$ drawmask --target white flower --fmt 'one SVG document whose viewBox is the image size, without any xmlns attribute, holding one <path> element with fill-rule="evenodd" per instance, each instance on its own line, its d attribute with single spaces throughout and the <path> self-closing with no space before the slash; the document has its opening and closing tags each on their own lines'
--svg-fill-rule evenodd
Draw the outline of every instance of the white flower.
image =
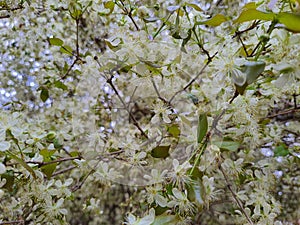
<svg viewBox="0 0 300 225">
<path fill-rule="evenodd" d="M 149 211 L 149 215 L 147 215 L 142 218 L 138 218 L 132 214 L 128 214 L 127 219 L 126 217 L 127 222 L 124 222 L 124 224 L 129 225 L 149 225 L 153 223 L 155 218 L 155 211 L 152 207 Z"/>
<path fill-rule="evenodd" d="M 69 188 L 67 187 L 70 186 L 72 184 L 73 180 L 72 178 L 68 178 L 67 181 L 66 179 L 64 184 L 59 180 L 56 181 L 55 184 L 58 190 L 60 190 L 60 192 L 65 194 L 67 197 L 71 196 L 71 192 Z"/>
<path fill-rule="evenodd" d="M 65 215 L 69 212 L 66 209 L 62 208 L 61 208 L 64 201 L 63 197 L 62 199 L 61 197 L 56 203 L 54 202 L 53 204 L 53 200 L 50 198 L 46 198 L 46 205 L 44 211 L 46 213 L 51 217 L 55 217 L 61 215 Z"/>
<path fill-rule="evenodd" d="M 159 173 L 157 169 L 152 169 L 151 172 L 151 176 L 149 175 L 144 175 L 144 178 L 148 180 L 152 183 L 154 184 L 156 183 L 160 183 L 164 181 L 165 176 L 167 172 L 167 170 L 165 170 L 161 173 Z"/>
<path fill-rule="evenodd" d="M 155 123 L 159 123 L 161 119 L 166 123 L 171 123 L 169 116 L 171 114 L 171 110 L 166 107 L 163 102 L 159 102 L 154 106 L 154 110 L 155 114 L 153 118 L 152 117 L 151 122 L 155 124 Z"/>
<path fill-rule="evenodd" d="M 154 202 L 158 205 L 162 207 L 165 207 L 167 204 L 167 199 L 160 194 L 163 188 L 161 184 L 157 184 L 154 186 L 150 186 L 146 188 L 147 194 L 147 202 L 150 204 Z"/>
<path fill-rule="evenodd" d="M 178 160 L 174 158 L 173 163 L 174 171 L 169 172 L 168 176 L 173 184 L 178 186 L 182 190 L 185 185 L 185 184 L 191 181 L 191 179 L 187 173 L 188 169 L 192 168 L 188 161 L 186 161 L 182 164 L 180 165 Z"/>
<path fill-rule="evenodd" d="M 194 213 L 195 213 L 196 208 L 194 204 L 191 202 L 189 200 L 186 193 L 184 193 L 175 188 L 172 189 L 173 196 L 171 196 L 172 200 L 168 203 L 168 207 L 173 207 L 179 211 L 179 214 L 184 215 L 191 215 Z"/>
</svg>

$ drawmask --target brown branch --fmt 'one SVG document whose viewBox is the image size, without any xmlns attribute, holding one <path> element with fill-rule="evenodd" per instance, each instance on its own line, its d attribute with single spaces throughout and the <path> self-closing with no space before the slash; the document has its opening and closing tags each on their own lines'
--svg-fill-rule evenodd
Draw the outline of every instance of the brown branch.
<svg viewBox="0 0 300 225">
<path fill-rule="evenodd" d="M 133 23 L 137 31 L 141 30 L 140 29 L 134 19 L 132 15 L 132 9 L 128 10 L 123 2 L 123 0 L 120 0 L 121 4 L 121 6 L 118 4 L 117 4 L 130 19 Z"/>
<path fill-rule="evenodd" d="M 0 16 L 0 19 L 10 18 L 10 15 L 3 15 L 5 16 Z"/>
<path fill-rule="evenodd" d="M 265 118 L 272 118 L 282 115 L 284 115 L 292 113 L 300 112 L 300 109 L 294 108 L 295 109 L 291 109 L 284 111 L 274 114 L 268 116 Z"/>
<path fill-rule="evenodd" d="M 79 19 L 74 20 L 76 21 L 76 55 L 78 59 L 79 56 Z"/>
<path fill-rule="evenodd" d="M 227 187 L 231 193 L 235 201 L 242 212 L 246 218 L 248 222 L 252 225 L 254 225 L 254 224 L 251 219 L 247 214 L 243 206 L 243 205 L 233 190 L 230 183 L 227 175 L 223 169 L 221 165 L 221 163 L 220 161 L 218 166 L 223 175 L 224 176 Z"/>
<path fill-rule="evenodd" d="M 70 166 L 70 167 L 60 170 L 54 173 L 53 173 L 51 177 L 53 177 L 64 173 L 74 169 L 78 167 L 76 166 Z"/>
<path fill-rule="evenodd" d="M 154 82 L 153 77 L 151 80 L 155 91 L 159 99 L 163 101 L 163 102 L 168 104 L 169 106 L 169 102 L 161 96 L 156 85 L 155 80 Z"/>
<path fill-rule="evenodd" d="M 118 69 L 120 66 L 120 65 L 110 71 L 110 78 L 106 78 L 105 76 L 101 74 L 101 76 L 105 78 L 107 83 L 109 84 L 115 93 L 122 104 L 124 108 L 128 113 L 130 118 L 133 122 L 134 126 L 140 131 L 142 136 L 144 136 L 147 140 L 148 138 L 148 136 L 143 130 L 133 115 L 127 104 L 124 101 L 119 93 L 119 92 L 116 87 L 113 83 L 113 81 L 112 81 L 114 77 L 113 72 L 118 71 Z M 95 56 L 94 58 L 99 66 L 100 67 L 101 67 L 101 63 L 99 62 L 98 57 Z"/>
<path fill-rule="evenodd" d="M 79 59 L 80 58 L 76 58 L 68 69 L 66 73 L 62 76 L 61 77 L 60 79 L 63 80 L 68 76 L 71 70 L 75 65 Z"/>
<path fill-rule="evenodd" d="M 211 60 L 209 62 L 209 59 L 206 63 L 195 77 L 191 80 L 180 90 L 175 93 L 168 102 L 170 105 L 171 103 L 178 94 L 184 91 L 192 85 L 199 77 L 204 71 L 209 64 L 210 64 Z M 211 59 L 215 57 L 215 55 L 219 52 L 216 52 L 211 58 Z"/>
<path fill-rule="evenodd" d="M 12 8 L 6 8 L 8 7 L 4 8 L 0 8 L 0 10 L 12 11 L 21 10 L 19 9 L 24 9 L 24 6 L 20 5 L 18 7 Z"/>
<path fill-rule="evenodd" d="M 143 130 L 140 126 L 136 119 L 135 118 L 132 113 L 127 106 L 127 105 L 122 98 L 119 93 L 112 81 L 113 76 L 107 80 L 107 82 L 112 88 L 117 96 L 121 102 L 125 109 L 128 113 L 130 117 L 130 118 L 133 122 L 133 123 L 141 133 L 142 135 L 143 136 L 148 139 L 148 136 Z"/>
</svg>

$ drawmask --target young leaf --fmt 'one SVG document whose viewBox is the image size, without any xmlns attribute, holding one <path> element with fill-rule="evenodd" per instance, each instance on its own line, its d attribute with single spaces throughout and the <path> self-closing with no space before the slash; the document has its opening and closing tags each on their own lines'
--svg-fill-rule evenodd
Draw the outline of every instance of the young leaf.
<svg viewBox="0 0 300 225">
<path fill-rule="evenodd" d="M 204 195 L 206 195 L 202 192 L 204 192 L 204 188 L 202 182 L 199 182 L 199 179 L 193 183 L 192 184 L 188 186 L 188 199 L 193 202 L 199 207 L 202 207 L 204 203 L 203 198 Z"/>
<path fill-rule="evenodd" d="M 264 61 L 248 61 L 243 65 L 242 69 L 244 73 L 245 71 L 247 82 L 248 85 L 254 82 L 258 77 L 264 70 L 266 65 Z"/>
<path fill-rule="evenodd" d="M 73 55 L 72 52 L 73 51 L 71 47 L 67 45 L 63 46 L 61 46 L 60 51 L 63 53 L 67 54 L 71 56 Z"/>
<path fill-rule="evenodd" d="M 152 148 L 151 155 L 151 156 L 155 158 L 166 158 L 170 155 L 169 154 L 170 145 L 166 146 L 158 146 L 153 149 Z"/>
<path fill-rule="evenodd" d="M 237 151 L 240 145 L 240 143 L 232 141 L 225 141 L 221 142 L 215 142 L 214 144 L 218 146 L 221 150 L 230 151 Z"/>
<path fill-rule="evenodd" d="M 214 26 L 214 27 L 218 26 L 224 22 L 226 22 L 228 20 L 226 16 L 225 18 L 225 16 L 221 14 L 218 14 L 208 20 L 200 22 L 199 24 L 204 24 L 210 26 Z"/>
<path fill-rule="evenodd" d="M 155 216 L 155 219 L 153 223 L 151 223 L 151 225 L 155 225 L 170 224 L 177 224 L 177 222 L 180 222 L 180 218 L 179 220 L 178 216 L 172 215 L 165 213 L 158 216 Z"/>
<path fill-rule="evenodd" d="M 58 163 L 50 163 L 52 164 L 44 165 L 41 167 L 41 171 L 46 175 L 48 179 L 50 179 L 52 175 L 55 170 Z M 54 150 L 50 151 L 47 149 L 42 149 L 39 154 L 43 156 L 43 161 L 46 162 L 50 162 L 54 159 L 52 158 L 53 154 L 57 151 Z"/>
<path fill-rule="evenodd" d="M 250 2 L 246 4 L 245 4 L 243 8 L 244 9 L 256 9 L 257 7 L 255 2 Z"/>
<path fill-rule="evenodd" d="M 60 39 L 58 38 L 49 38 L 49 43 L 52 45 L 58 46 L 62 46 L 64 42 Z"/>
<path fill-rule="evenodd" d="M 64 90 L 68 90 L 68 88 L 65 84 L 58 80 L 54 82 L 54 86 L 57 88 Z"/>
<path fill-rule="evenodd" d="M 108 1 L 104 3 L 104 8 L 109 9 L 110 10 L 108 14 L 108 15 L 112 13 L 114 9 L 115 5 L 114 1 Z"/>
<path fill-rule="evenodd" d="M 208 129 L 208 125 L 207 116 L 205 113 L 199 115 L 198 125 L 197 134 L 197 143 L 201 143 L 206 134 Z"/>
<path fill-rule="evenodd" d="M 267 13 L 256 10 L 257 9 L 249 8 L 251 9 L 244 10 L 234 22 L 235 23 L 240 23 L 255 20 L 260 20 L 271 21 L 275 18 L 275 14 L 271 13 Z"/>
<path fill-rule="evenodd" d="M 285 145 L 281 144 L 281 145 L 276 147 L 274 150 L 274 155 L 275 157 L 282 156 L 283 156 L 283 157 L 288 155 L 290 153 L 288 149 Z"/>
<path fill-rule="evenodd" d="M 202 11 L 203 11 L 199 6 L 194 3 L 186 3 L 185 5 L 193 8 L 197 11 L 201 12 Z"/>
<path fill-rule="evenodd" d="M 287 13 L 283 12 L 284 13 L 279 13 L 278 18 L 279 22 L 283 24 L 284 24 L 287 29 L 288 30 L 295 33 L 299 33 L 300 31 L 300 15 L 298 14 Z"/>
<path fill-rule="evenodd" d="M 46 165 L 45 165 L 41 167 L 41 171 L 46 175 L 48 179 L 50 179 L 53 173 L 56 169 L 58 163 L 54 163 Z"/>
<path fill-rule="evenodd" d="M 168 133 L 172 135 L 173 137 L 178 138 L 180 134 L 181 133 L 180 128 L 178 124 L 173 124 L 167 128 Z"/>
<path fill-rule="evenodd" d="M 41 90 L 40 97 L 43 102 L 46 102 L 49 97 L 49 92 L 47 88 L 43 86 L 42 85 L 39 89 Z"/>
</svg>

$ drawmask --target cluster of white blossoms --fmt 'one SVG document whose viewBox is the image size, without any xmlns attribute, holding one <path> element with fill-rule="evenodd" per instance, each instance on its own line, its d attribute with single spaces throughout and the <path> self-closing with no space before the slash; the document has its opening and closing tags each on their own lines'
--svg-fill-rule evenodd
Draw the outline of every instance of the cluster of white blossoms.
<svg viewBox="0 0 300 225">
<path fill-rule="evenodd" d="M 48 0 L 31 0 L 18 3 L 0 1 L 0 37 L 3 45 L 0 51 L 0 108 L 0 224 L 79 224 L 128 224 L 132 225 L 161 224 L 243 224 L 293 224 L 298 217 L 297 204 L 289 196 L 299 194 L 299 144 L 299 111 L 300 81 L 299 28 L 298 1 L 177 1 L 78 0 L 72 1 Z"/>
</svg>

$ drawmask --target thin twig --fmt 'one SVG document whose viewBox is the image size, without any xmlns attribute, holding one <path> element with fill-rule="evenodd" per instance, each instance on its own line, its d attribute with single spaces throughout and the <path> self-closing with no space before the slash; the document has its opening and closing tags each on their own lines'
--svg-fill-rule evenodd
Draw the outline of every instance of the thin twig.
<svg viewBox="0 0 300 225">
<path fill-rule="evenodd" d="M 232 188 L 227 175 L 223 169 L 220 162 L 219 163 L 219 168 L 223 175 L 225 179 L 227 186 L 233 197 L 238 206 L 246 218 L 248 222 L 252 225 L 254 225 L 254 224 L 251 219 L 246 212 L 244 208 L 242 203 L 240 201 L 235 193 Z"/>
<path fill-rule="evenodd" d="M 154 79 L 153 81 L 153 77 L 151 80 L 156 93 L 159 99 L 163 101 L 163 102 L 168 104 L 168 101 L 161 96 L 156 85 Z"/>
<path fill-rule="evenodd" d="M 117 4 L 130 19 L 133 23 L 137 31 L 141 30 L 140 29 L 134 19 L 132 15 L 132 9 L 128 10 L 123 2 L 123 0 L 120 0 L 121 4 L 121 6 L 118 4 Z"/>
<path fill-rule="evenodd" d="M 67 77 L 70 72 L 75 65 L 76 63 L 76 62 L 80 59 L 76 58 L 68 69 L 66 73 L 62 76 L 61 77 L 60 79 L 63 80 Z"/>
<path fill-rule="evenodd" d="M 128 113 L 130 118 L 133 122 L 134 126 L 140 131 L 142 136 L 144 136 L 147 140 L 148 138 L 148 136 L 143 130 L 133 115 L 131 111 L 128 106 L 122 98 L 113 82 L 114 75 L 113 74 L 114 71 L 118 71 L 118 69 L 120 66 L 119 64 L 119 66 L 115 68 L 110 71 L 110 78 L 106 78 L 105 76 L 101 75 L 101 76 L 105 78 L 107 83 L 109 84 L 115 93 L 122 104 L 124 108 Z M 98 57 L 94 57 L 94 61 L 95 59 L 100 68 L 101 66 L 101 65 L 98 59 Z"/>
<path fill-rule="evenodd" d="M 196 76 L 185 85 L 182 89 L 178 91 L 172 96 L 168 102 L 170 105 L 171 103 L 178 94 L 184 91 L 192 85 L 199 77 L 204 71 L 208 65 L 209 65 L 211 61 L 207 61 L 207 62 L 202 68 Z M 211 58 L 211 59 L 215 57 L 215 55 L 219 52 L 216 52 Z"/>
<path fill-rule="evenodd" d="M 268 116 L 265 118 L 272 118 L 282 115 L 293 113 L 300 112 L 300 109 L 296 109 L 298 108 L 294 109 L 291 109 L 284 111 L 274 114 Z"/>
<path fill-rule="evenodd" d="M 135 118 L 132 113 L 127 106 L 127 105 L 122 98 L 119 93 L 112 81 L 113 76 L 112 78 L 111 76 L 111 78 L 107 80 L 107 82 L 112 88 L 122 104 L 127 112 L 128 112 L 129 115 L 131 120 L 133 121 L 133 123 L 141 133 L 142 135 L 143 136 L 148 139 L 148 136 L 143 130 L 140 126 L 136 119 Z"/>
<path fill-rule="evenodd" d="M 76 21 L 76 55 L 78 59 L 79 56 L 79 19 L 74 20 Z"/>
<path fill-rule="evenodd" d="M 78 167 L 76 166 L 70 166 L 70 167 L 57 171 L 53 173 L 51 177 L 53 177 L 64 173 L 74 169 Z"/>
<path fill-rule="evenodd" d="M 10 15 L 3 15 L 5 16 L 0 16 L 0 19 L 10 18 Z"/>
</svg>

